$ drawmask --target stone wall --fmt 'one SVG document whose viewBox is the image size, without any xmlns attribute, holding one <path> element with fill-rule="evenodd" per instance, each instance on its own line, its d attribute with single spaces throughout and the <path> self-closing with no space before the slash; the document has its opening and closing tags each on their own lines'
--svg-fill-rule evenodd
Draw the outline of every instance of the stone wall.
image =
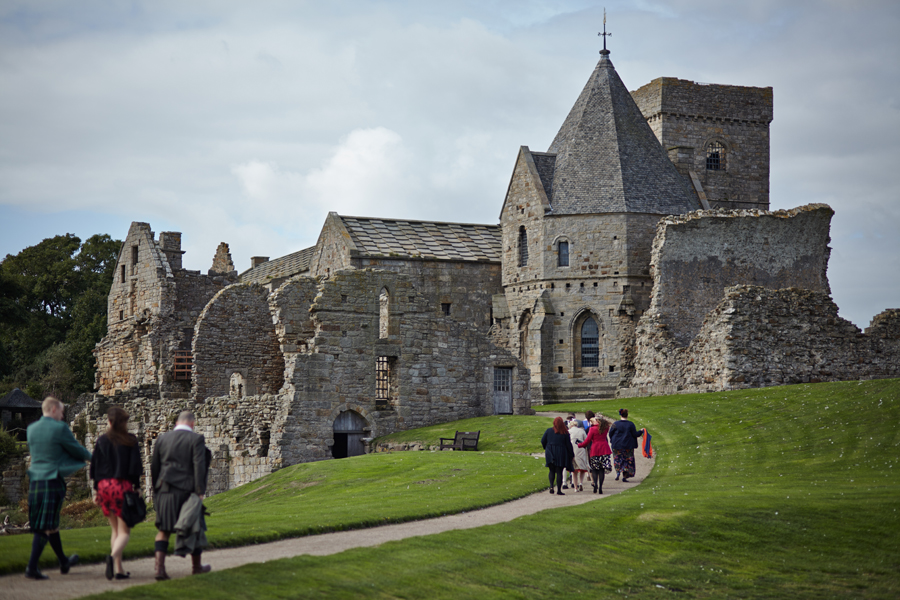
<svg viewBox="0 0 900 600">
<path fill-rule="evenodd" d="M 174 397 L 187 397 L 190 391 L 190 379 L 178 380 L 174 376 L 175 352 L 190 353 L 194 326 L 204 306 L 218 290 L 236 281 L 237 275 L 234 270 L 208 276 L 181 268 L 180 234 L 176 232 L 162 232 L 158 243 L 148 224 L 135 222 L 131 226 L 122 247 L 109 297 L 107 334 L 94 350 L 97 363 L 96 388 L 101 394 L 112 395 L 119 391 L 150 385 L 158 386 L 162 394 Z M 227 248 L 220 245 L 216 260 L 220 268 L 227 269 Z"/>
<path fill-rule="evenodd" d="M 814 204 L 786 211 L 698 211 L 678 217 L 666 217 L 659 222 L 652 250 L 652 264 L 654 283 L 650 309 L 655 320 L 666 325 L 678 346 L 687 346 L 697 333 L 707 313 L 719 303 L 726 287 L 743 284 L 762 286 L 773 289 L 793 287 L 830 293 L 826 273 L 830 251 L 828 247 L 830 220 L 834 211 L 826 205 Z"/>
<path fill-rule="evenodd" d="M 233 284 L 216 293 L 203 310 L 197 320 L 193 340 L 192 397 L 199 401 L 205 398 L 230 395 L 238 397 L 275 394 L 281 389 L 284 376 L 284 362 L 269 307 L 267 290 L 259 284 Z"/>
<path fill-rule="evenodd" d="M 796 288 L 773 290 L 755 286 L 736 286 L 727 289 L 722 301 L 708 314 L 700 331 L 688 347 L 680 347 L 665 324 L 646 316 L 638 325 L 637 372 L 633 387 L 619 392 L 622 397 L 683 392 L 697 392 L 827 381 L 900 377 L 900 309 L 890 309 L 877 316 L 863 335 L 855 325 L 838 316 L 838 308 L 826 293 Z"/>
<path fill-rule="evenodd" d="M 771 87 L 762 88 L 699 83 L 673 78 L 658 78 L 631 93 L 653 131 L 679 171 L 690 180 L 693 172 L 712 208 L 768 210 L 769 206 L 770 124 L 773 118 L 773 91 Z M 707 169 L 707 147 L 710 142 L 720 142 L 724 147 L 720 169 Z"/>
</svg>

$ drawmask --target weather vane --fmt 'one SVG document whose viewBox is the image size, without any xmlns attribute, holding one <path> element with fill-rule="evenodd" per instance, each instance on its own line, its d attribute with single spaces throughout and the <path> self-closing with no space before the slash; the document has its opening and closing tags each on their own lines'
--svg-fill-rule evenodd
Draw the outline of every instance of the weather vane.
<svg viewBox="0 0 900 600">
<path fill-rule="evenodd" d="M 608 54 L 608 51 L 606 47 L 606 37 L 612 35 L 612 33 L 606 33 L 606 13 L 604 7 L 603 26 L 603 32 L 597 35 L 603 37 L 603 51 L 601 51 L 601 54 Z"/>
</svg>

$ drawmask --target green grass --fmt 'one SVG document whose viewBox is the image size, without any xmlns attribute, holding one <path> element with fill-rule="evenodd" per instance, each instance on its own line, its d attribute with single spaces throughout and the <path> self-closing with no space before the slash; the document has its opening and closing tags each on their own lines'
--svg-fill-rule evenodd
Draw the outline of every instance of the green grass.
<svg viewBox="0 0 900 600">
<path fill-rule="evenodd" d="M 473 452 L 401 452 L 362 456 L 338 461 L 326 461 L 292 466 L 228 492 L 211 497 L 205 503 L 212 515 L 208 520 L 208 538 L 212 547 L 238 546 L 292 537 L 421 519 L 467 511 L 508 501 L 530 494 L 545 485 L 546 478 L 544 464 L 533 458 L 517 454 Z M 109 551 L 109 525 L 63 531 L 62 538 L 66 553 L 78 553 L 85 562 L 100 562 Z M 31 534 L 0 537 L 0 573 L 24 571 L 31 547 Z M 137 525 L 125 553 L 126 557 L 152 555 L 155 530 L 151 521 Z M 41 564 L 51 566 L 55 560 L 50 550 L 45 550 Z"/>
<path fill-rule="evenodd" d="M 543 453 L 540 440 L 545 430 L 552 424 L 547 417 L 533 417 L 508 415 L 466 419 L 412 430 L 402 431 L 378 438 L 377 442 L 408 443 L 419 443 L 430 446 L 438 446 L 440 438 L 453 438 L 456 431 L 480 431 L 478 451 L 498 452 Z"/>
<path fill-rule="evenodd" d="M 303 556 L 127 590 L 128 598 L 455 598 L 629 597 L 648 598 L 900 598 L 900 429 L 900 380 L 807 385 L 723 393 L 634 399 L 625 402 L 636 424 L 650 429 L 658 456 L 655 468 L 642 485 L 600 502 L 535 514 L 509 523 L 400 541 L 325 557 Z M 441 454 L 408 453 L 433 459 Z M 337 468 L 341 460 L 322 464 Z"/>
</svg>

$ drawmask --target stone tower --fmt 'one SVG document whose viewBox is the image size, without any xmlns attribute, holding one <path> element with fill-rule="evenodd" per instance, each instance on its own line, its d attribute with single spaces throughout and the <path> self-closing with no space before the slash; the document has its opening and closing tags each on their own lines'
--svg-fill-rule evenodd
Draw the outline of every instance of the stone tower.
<svg viewBox="0 0 900 600">
<path fill-rule="evenodd" d="M 609 52 L 603 49 L 600 60 L 546 154 L 521 147 L 500 216 L 502 232 L 502 284 L 505 292 L 494 299 L 494 334 L 524 361 L 532 373 L 532 399 L 545 402 L 608 396 L 633 372 L 634 323 L 649 303 L 651 280 L 649 271 L 650 251 L 657 221 L 664 215 L 680 214 L 701 208 L 696 196 L 673 165 L 609 60 Z"/>
<path fill-rule="evenodd" d="M 705 208 L 746 209 L 769 210 L 770 124 L 773 118 L 773 91 L 771 87 L 762 88 L 699 83 L 673 78 L 658 78 L 631 93 L 653 131 L 677 168 L 690 182 Z"/>
</svg>

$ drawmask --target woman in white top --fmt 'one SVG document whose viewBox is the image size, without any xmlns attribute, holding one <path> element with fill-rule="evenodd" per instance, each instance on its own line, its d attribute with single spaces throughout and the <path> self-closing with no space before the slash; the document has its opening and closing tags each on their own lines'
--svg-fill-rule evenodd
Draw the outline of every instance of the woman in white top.
<svg viewBox="0 0 900 600">
<path fill-rule="evenodd" d="M 584 441 L 586 437 L 586 433 L 578 421 L 574 420 L 569 422 L 569 433 L 574 453 L 574 469 L 573 482 L 575 489 L 579 492 L 583 491 L 583 482 L 588 469 L 588 458 L 586 450 L 578 447 L 578 444 Z"/>
</svg>

